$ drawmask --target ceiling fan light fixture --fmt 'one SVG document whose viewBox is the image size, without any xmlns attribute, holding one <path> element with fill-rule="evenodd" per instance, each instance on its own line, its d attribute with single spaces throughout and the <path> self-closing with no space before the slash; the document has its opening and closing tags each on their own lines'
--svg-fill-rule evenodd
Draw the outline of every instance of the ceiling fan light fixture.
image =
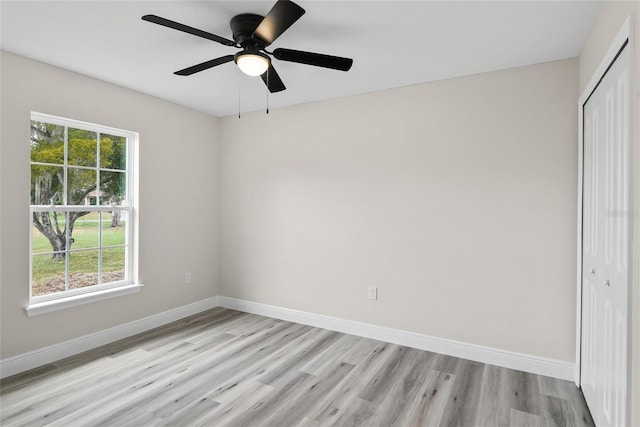
<svg viewBox="0 0 640 427">
<path fill-rule="evenodd" d="M 265 73 L 268 69 L 270 65 L 270 59 L 267 55 L 257 51 L 242 51 L 235 54 L 234 60 L 242 72 L 250 76 L 259 76 Z"/>
<path fill-rule="evenodd" d="M 155 15 L 143 15 L 142 20 L 213 41 L 229 47 L 242 49 L 242 51 L 206 61 L 174 72 L 175 75 L 188 76 L 234 61 L 242 72 L 250 76 L 260 76 L 270 93 L 281 92 L 287 88 L 271 63 L 271 56 L 281 61 L 291 62 L 338 70 L 347 71 L 352 67 L 353 59 L 310 52 L 281 48 L 277 48 L 272 53 L 265 50 L 305 13 L 304 9 L 291 0 L 277 0 L 266 16 L 249 13 L 242 13 L 235 16 L 230 20 L 230 24 L 233 40 L 227 39 L 208 32 Z"/>
</svg>

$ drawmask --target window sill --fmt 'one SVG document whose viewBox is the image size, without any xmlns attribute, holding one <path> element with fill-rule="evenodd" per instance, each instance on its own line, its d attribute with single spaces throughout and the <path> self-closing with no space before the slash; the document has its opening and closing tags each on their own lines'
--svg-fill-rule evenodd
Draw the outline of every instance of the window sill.
<svg viewBox="0 0 640 427">
<path fill-rule="evenodd" d="M 125 295 L 139 292 L 144 285 L 142 284 L 133 284 L 89 293 L 83 294 L 28 305 L 25 309 L 28 317 L 31 317 L 51 312 L 65 309 L 76 306 Z"/>
</svg>

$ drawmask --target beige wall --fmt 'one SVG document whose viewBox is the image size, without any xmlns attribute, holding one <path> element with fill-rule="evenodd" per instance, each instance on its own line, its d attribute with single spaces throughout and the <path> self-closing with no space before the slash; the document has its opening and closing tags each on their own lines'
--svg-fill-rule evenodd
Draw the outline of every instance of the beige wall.
<svg viewBox="0 0 640 427">
<path fill-rule="evenodd" d="M 218 294 L 216 253 L 217 227 L 217 187 L 215 171 L 217 156 L 218 119 L 139 93 L 7 53 L 1 52 L 1 143 L 0 147 L 1 195 L 1 270 L 0 293 L 2 359 L 204 299 Z M 27 319 L 24 309 L 28 302 L 29 262 L 28 230 L 29 223 L 29 120 L 31 110 L 60 116 L 140 132 L 140 277 L 145 286 L 141 292 Z M 186 271 L 193 272 L 193 285 L 182 285 Z"/>
<path fill-rule="evenodd" d="M 275 110 L 267 116 L 262 112 L 221 119 L 220 178 L 221 187 L 220 236 L 221 291 L 223 295 L 571 362 L 575 356 L 575 265 L 577 170 L 577 61 L 573 59 Z M 379 301 L 367 300 L 367 286 L 378 286 Z"/>
<path fill-rule="evenodd" d="M 635 206 L 633 219 L 634 235 L 634 264 L 632 296 L 631 340 L 632 382 L 630 401 L 636 403 L 631 405 L 631 420 L 633 426 L 640 426 L 640 392 L 640 214 L 640 152 L 640 87 L 640 23 L 637 19 L 640 9 L 640 1 L 605 1 L 600 13 L 583 49 L 579 59 L 581 92 L 585 88 L 622 25 L 629 15 L 634 21 L 635 31 L 633 35 L 635 60 L 634 69 L 634 76 L 636 88 L 634 99 L 634 116 L 635 132 L 633 140 L 633 149 L 635 165 Z"/>
</svg>

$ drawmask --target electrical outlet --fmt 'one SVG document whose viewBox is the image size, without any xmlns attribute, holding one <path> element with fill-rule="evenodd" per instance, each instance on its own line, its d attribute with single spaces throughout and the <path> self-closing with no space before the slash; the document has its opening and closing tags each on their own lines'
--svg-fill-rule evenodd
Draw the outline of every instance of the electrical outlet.
<svg viewBox="0 0 640 427">
<path fill-rule="evenodd" d="M 192 282 L 192 274 L 191 272 L 187 272 L 186 274 L 185 272 L 185 284 L 191 284 Z"/>
<path fill-rule="evenodd" d="M 377 300 L 377 287 L 371 286 L 369 287 L 368 288 L 368 299 L 375 300 Z"/>
</svg>

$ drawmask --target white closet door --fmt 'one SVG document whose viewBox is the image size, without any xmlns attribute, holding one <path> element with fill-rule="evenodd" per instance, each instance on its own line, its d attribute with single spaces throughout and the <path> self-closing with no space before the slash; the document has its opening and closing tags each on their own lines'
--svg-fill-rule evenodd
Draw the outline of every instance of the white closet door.
<svg viewBox="0 0 640 427">
<path fill-rule="evenodd" d="M 584 106 L 583 240 L 581 384 L 585 397 L 597 426 L 626 426 L 627 378 L 627 351 L 629 232 L 630 214 L 629 209 L 630 152 L 630 50 L 627 45 L 621 52 Z"/>
</svg>

